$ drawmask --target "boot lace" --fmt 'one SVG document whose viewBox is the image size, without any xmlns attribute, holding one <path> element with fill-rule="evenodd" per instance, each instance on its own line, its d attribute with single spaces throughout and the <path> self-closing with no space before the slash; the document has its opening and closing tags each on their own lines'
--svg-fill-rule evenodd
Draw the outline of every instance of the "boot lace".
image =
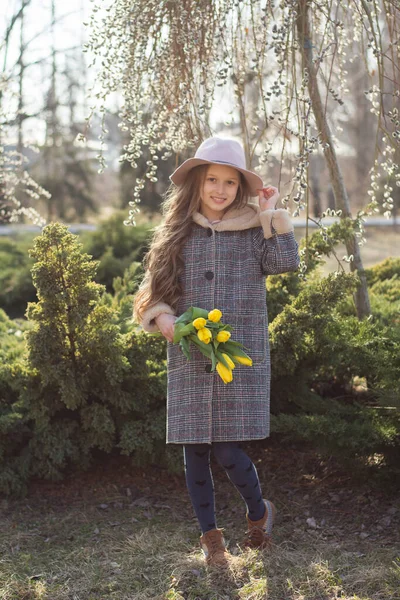
<svg viewBox="0 0 400 600">
<path fill-rule="evenodd" d="M 270 535 L 266 531 L 259 527 L 254 527 L 246 533 L 246 543 L 252 546 L 260 546 L 264 547 L 270 545 L 272 541 Z"/>
<path fill-rule="evenodd" d="M 219 553 L 225 553 L 226 550 L 222 539 L 219 535 L 215 534 L 217 535 L 211 535 L 208 537 L 207 544 L 209 552 L 209 555 L 211 558 L 214 554 Z"/>
</svg>

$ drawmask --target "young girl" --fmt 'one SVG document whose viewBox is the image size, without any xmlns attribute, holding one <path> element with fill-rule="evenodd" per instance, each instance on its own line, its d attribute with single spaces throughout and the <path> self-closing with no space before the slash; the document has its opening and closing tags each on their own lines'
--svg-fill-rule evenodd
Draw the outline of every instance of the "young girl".
<svg viewBox="0 0 400 600">
<path fill-rule="evenodd" d="M 186 160 L 170 177 L 173 183 L 163 204 L 163 223 L 156 228 L 150 249 L 145 258 L 145 275 L 134 301 L 134 316 L 146 332 L 160 331 L 167 340 L 167 444 L 183 444 L 184 468 L 189 495 L 201 529 L 200 544 L 208 564 L 227 566 L 230 557 L 221 529 L 217 527 L 214 504 L 214 487 L 210 464 L 210 450 L 246 503 L 247 530 L 243 545 L 261 549 L 268 545 L 276 510 L 272 502 L 263 498 L 256 467 L 241 447 L 240 441 L 262 439 L 269 436 L 270 364 L 265 276 L 297 270 L 300 259 L 289 213 L 284 209 L 274 209 L 280 194 L 276 187 L 264 187 L 261 178 L 247 169 L 242 145 L 233 139 L 213 137 L 202 142 L 193 158 Z M 191 306 L 196 306 L 210 311 L 215 308 L 222 310 L 222 321 L 233 326 L 232 339 L 242 342 L 252 360 L 252 367 L 236 365 L 232 382 L 225 384 L 216 372 L 210 372 L 210 361 L 191 344 L 191 360 L 187 361 L 178 344 L 172 344 L 175 319 Z M 250 200 L 258 195 L 258 201 Z"/>
</svg>

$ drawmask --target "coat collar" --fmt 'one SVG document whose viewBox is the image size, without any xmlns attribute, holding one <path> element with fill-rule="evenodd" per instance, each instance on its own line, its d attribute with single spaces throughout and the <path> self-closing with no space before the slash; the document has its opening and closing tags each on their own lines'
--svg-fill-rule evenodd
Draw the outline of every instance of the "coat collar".
<svg viewBox="0 0 400 600">
<path fill-rule="evenodd" d="M 234 231 L 243 230 L 256 227 L 261 225 L 259 214 L 260 210 L 259 204 L 253 201 L 249 201 L 242 209 L 231 209 L 226 212 L 218 223 L 211 225 L 207 218 L 199 212 L 197 211 L 193 213 L 192 218 L 196 223 L 205 228 L 212 228 L 216 231 Z"/>
</svg>

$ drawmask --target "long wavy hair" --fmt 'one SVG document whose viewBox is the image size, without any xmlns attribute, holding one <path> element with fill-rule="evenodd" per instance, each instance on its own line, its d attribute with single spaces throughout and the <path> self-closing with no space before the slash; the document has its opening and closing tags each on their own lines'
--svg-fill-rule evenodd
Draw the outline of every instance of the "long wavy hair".
<svg viewBox="0 0 400 600">
<path fill-rule="evenodd" d="M 185 179 L 184 183 L 178 186 L 172 184 L 165 194 L 161 210 L 164 219 L 155 229 L 149 249 L 143 260 L 145 274 L 134 298 L 133 307 L 133 316 L 136 322 L 141 322 L 144 312 L 160 301 L 164 302 L 176 310 L 178 301 L 182 294 L 182 287 L 179 281 L 179 276 L 183 270 L 184 264 L 181 251 L 186 240 L 190 233 L 193 223 L 192 215 L 195 211 L 200 212 L 201 201 L 200 192 L 202 190 L 209 164 L 205 164 L 193 168 Z M 233 208 L 241 208 L 246 205 L 250 196 L 250 188 L 243 175 L 239 172 L 240 178 L 239 186 L 234 202 L 224 209 L 224 213 Z"/>
</svg>

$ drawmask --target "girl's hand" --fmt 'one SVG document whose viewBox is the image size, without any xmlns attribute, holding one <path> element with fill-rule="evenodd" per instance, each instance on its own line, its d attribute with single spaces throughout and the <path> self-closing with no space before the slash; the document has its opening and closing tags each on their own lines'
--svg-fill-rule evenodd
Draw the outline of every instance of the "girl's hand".
<svg viewBox="0 0 400 600">
<path fill-rule="evenodd" d="M 173 343 L 174 329 L 174 324 L 178 317 L 167 313 L 162 313 L 156 317 L 155 321 L 160 331 L 169 342 Z"/>
<path fill-rule="evenodd" d="M 278 201 L 279 197 L 279 192 L 278 188 L 271 186 L 267 186 L 261 190 L 257 190 L 259 195 L 259 203 L 261 211 L 268 209 L 274 209 Z"/>
</svg>

